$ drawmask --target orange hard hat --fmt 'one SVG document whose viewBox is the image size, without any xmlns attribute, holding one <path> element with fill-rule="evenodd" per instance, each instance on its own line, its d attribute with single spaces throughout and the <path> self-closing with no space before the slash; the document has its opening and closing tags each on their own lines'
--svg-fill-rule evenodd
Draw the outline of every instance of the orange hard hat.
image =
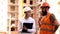
<svg viewBox="0 0 60 34">
<path fill-rule="evenodd" d="M 46 2 L 44 2 L 41 7 L 41 8 L 46 6 L 50 8 L 49 4 Z"/>
</svg>

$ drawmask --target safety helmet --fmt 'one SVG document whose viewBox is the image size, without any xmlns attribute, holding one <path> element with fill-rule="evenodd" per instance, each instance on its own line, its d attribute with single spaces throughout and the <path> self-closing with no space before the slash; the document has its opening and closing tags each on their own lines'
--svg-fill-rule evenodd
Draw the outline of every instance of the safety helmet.
<svg viewBox="0 0 60 34">
<path fill-rule="evenodd" d="M 46 2 L 44 2 L 41 7 L 41 8 L 44 7 L 49 7 L 50 9 L 50 5 Z"/>
<path fill-rule="evenodd" d="M 30 7 L 25 7 L 24 9 L 24 13 L 25 12 L 32 10 Z"/>
</svg>

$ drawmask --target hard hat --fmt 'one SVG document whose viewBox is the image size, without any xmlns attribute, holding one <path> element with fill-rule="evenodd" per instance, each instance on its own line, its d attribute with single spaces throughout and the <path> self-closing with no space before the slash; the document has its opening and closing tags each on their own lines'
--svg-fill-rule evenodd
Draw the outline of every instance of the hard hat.
<svg viewBox="0 0 60 34">
<path fill-rule="evenodd" d="M 50 5 L 46 2 L 44 2 L 41 7 L 41 8 L 47 6 L 50 8 Z"/>
<path fill-rule="evenodd" d="M 25 7 L 24 9 L 24 13 L 25 12 L 32 10 L 30 7 Z"/>
</svg>

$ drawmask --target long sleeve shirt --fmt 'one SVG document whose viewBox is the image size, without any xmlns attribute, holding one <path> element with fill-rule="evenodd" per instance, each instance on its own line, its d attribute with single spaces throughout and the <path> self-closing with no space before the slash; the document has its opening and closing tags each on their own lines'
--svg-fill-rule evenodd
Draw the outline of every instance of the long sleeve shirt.
<svg viewBox="0 0 60 34">
<path fill-rule="evenodd" d="M 23 27 L 23 23 L 33 23 L 33 25 L 32 29 L 27 29 L 28 32 L 32 32 L 32 33 L 36 32 L 35 21 L 32 17 L 27 18 L 29 19 L 24 19 L 26 18 L 19 20 L 18 25 L 18 32 L 22 32 Z"/>
</svg>

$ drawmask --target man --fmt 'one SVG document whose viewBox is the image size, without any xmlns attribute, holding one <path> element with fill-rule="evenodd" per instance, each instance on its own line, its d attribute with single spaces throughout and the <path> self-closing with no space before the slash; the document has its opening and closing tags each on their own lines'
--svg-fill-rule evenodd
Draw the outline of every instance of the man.
<svg viewBox="0 0 60 34">
<path fill-rule="evenodd" d="M 26 7 L 24 9 L 25 16 L 24 19 L 19 20 L 19 23 L 18 23 L 18 32 L 19 32 L 19 34 L 32 34 L 35 33 L 36 30 L 35 30 L 35 20 L 31 17 L 31 11 L 32 9 L 30 7 Z M 32 23 L 33 24 L 31 29 L 27 28 L 27 26 L 30 27 L 31 25 L 27 25 L 27 23 L 30 23 L 30 24 Z M 26 25 L 23 24 L 26 23 Z M 27 26 L 26 26 L 27 25 Z"/>
<path fill-rule="evenodd" d="M 50 7 L 48 3 L 46 2 L 44 2 L 41 7 L 40 7 L 42 11 L 41 12 L 41 17 L 39 21 L 40 30 L 39 34 L 54 34 L 56 31 L 59 25 L 54 15 L 54 14 L 49 13 L 49 9 Z"/>
</svg>

